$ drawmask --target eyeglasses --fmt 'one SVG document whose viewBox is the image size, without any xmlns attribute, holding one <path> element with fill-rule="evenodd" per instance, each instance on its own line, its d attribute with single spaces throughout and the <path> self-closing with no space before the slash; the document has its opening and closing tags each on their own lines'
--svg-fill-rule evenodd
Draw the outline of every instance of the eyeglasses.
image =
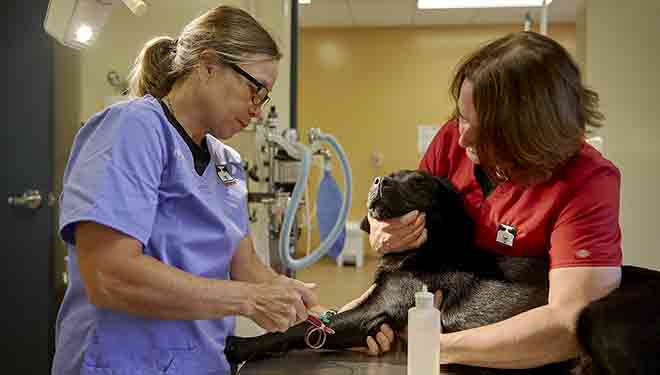
<svg viewBox="0 0 660 375">
<path fill-rule="evenodd" d="M 262 83 L 255 78 L 237 65 L 232 63 L 228 64 L 233 70 L 245 78 L 256 87 L 256 92 L 252 99 L 252 103 L 258 106 L 262 106 L 270 100 L 268 88 Z"/>
</svg>

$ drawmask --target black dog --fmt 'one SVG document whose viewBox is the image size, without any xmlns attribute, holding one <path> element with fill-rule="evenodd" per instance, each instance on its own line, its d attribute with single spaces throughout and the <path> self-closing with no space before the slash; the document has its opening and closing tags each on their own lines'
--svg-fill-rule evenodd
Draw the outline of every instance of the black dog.
<svg viewBox="0 0 660 375">
<path fill-rule="evenodd" d="M 408 309 L 414 305 L 414 295 L 425 283 L 430 291 L 443 290 L 441 312 L 443 332 L 453 332 L 494 323 L 547 303 L 548 289 L 548 264 L 546 259 L 535 257 L 501 257 L 471 247 L 473 222 L 464 210 L 461 195 L 445 180 L 419 171 L 400 171 L 389 176 L 376 179 L 369 193 L 368 208 L 371 215 L 378 219 L 398 217 L 412 210 L 425 212 L 429 239 L 418 249 L 404 253 L 384 255 L 375 275 L 376 288 L 360 306 L 332 317 L 330 326 L 337 334 L 327 336 L 324 349 L 341 349 L 363 345 L 367 336 L 375 334 L 383 322 L 397 330 L 405 329 Z M 579 317 L 578 334 L 586 353 L 583 357 L 578 372 L 586 374 L 660 374 L 660 330 L 655 320 L 660 314 L 660 304 L 652 302 L 653 292 L 660 284 L 660 273 L 633 267 L 624 267 L 624 285 L 606 298 L 591 304 Z M 225 352 L 229 361 L 234 364 L 296 349 L 306 349 L 304 337 L 310 325 L 304 321 L 283 333 L 271 333 L 254 338 L 228 337 Z M 573 362 L 531 370 L 496 370 L 454 366 L 454 373 L 504 374 L 509 373 L 544 374 L 568 374 Z M 630 321 L 629 310 L 635 310 L 634 321 Z M 363 229 L 368 230 L 368 222 L 363 220 Z"/>
</svg>

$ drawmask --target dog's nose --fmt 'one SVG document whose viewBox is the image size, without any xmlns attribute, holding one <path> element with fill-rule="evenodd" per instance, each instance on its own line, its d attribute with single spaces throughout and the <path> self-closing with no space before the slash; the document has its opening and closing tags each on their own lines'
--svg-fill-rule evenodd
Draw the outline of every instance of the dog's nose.
<svg viewBox="0 0 660 375">
<path fill-rule="evenodd" d="M 385 187 L 391 185 L 391 179 L 387 177 L 376 177 L 374 180 L 373 185 L 377 187 Z"/>
</svg>

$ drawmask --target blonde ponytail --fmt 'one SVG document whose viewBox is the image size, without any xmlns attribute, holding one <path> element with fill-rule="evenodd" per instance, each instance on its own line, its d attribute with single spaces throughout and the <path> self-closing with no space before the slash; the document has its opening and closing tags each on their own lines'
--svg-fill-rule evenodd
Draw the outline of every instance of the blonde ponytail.
<svg viewBox="0 0 660 375">
<path fill-rule="evenodd" d="M 149 94 L 157 98 L 161 98 L 167 95 L 176 79 L 176 75 L 172 68 L 174 58 L 176 54 L 176 47 L 177 41 L 171 37 L 161 36 L 148 41 L 136 59 L 129 78 L 131 95 L 140 97 Z"/>
</svg>

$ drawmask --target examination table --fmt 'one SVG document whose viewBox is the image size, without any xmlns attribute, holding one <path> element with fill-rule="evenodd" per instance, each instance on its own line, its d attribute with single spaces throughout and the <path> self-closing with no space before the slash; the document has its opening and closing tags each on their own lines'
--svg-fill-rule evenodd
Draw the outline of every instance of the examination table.
<svg viewBox="0 0 660 375">
<path fill-rule="evenodd" d="M 406 375 L 407 371 L 406 365 L 407 355 L 403 349 L 399 347 L 381 356 L 369 356 L 363 353 L 347 351 L 324 351 L 298 350 L 289 352 L 284 356 L 246 363 L 239 371 L 237 375 L 347 375 Z M 474 372 L 462 366 L 458 372 L 454 366 L 441 366 L 440 375 L 479 375 L 483 369 L 474 368 Z"/>
</svg>

